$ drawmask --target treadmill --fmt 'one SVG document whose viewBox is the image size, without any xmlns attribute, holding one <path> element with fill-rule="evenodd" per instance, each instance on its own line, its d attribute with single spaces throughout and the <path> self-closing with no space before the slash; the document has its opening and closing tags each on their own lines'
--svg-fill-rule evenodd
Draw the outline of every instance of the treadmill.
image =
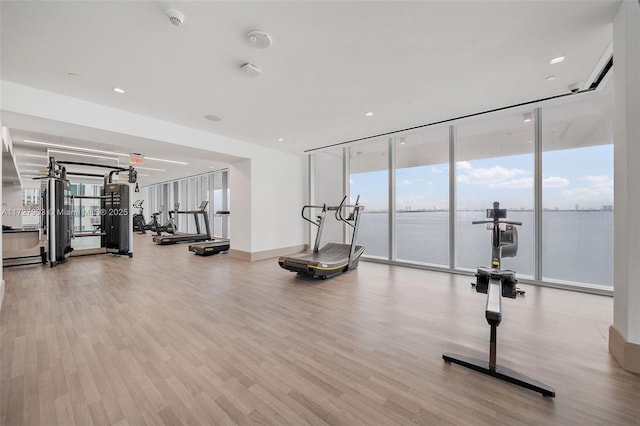
<svg viewBox="0 0 640 426">
<path fill-rule="evenodd" d="M 198 243 L 190 244 L 188 250 L 198 255 L 204 256 L 208 256 L 216 254 L 230 249 L 230 240 L 225 238 L 215 238 L 214 240 Z"/>
<path fill-rule="evenodd" d="M 207 256 L 213 255 L 230 249 L 230 240 L 227 238 L 215 238 L 215 237 L 208 241 L 190 244 L 188 248 L 192 252 L 196 254 L 196 255 Z M 217 211 L 215 216 L 225 216 L 225 217 L 229 215 L 229 211 Z M 227 232 L 223 232 L 223 236 L 225 236 Z"/>
<path fill-rule="evenodd" d="M 211 239 L 210 227 L 207 213 L 205 210 L 208 204 L 208 201 L 203 201 L 200 205 L 197 210 L 183 211 L 177 210 L 173 213 L 178 214 L 193 215 L 196 226 L 196 234 L 191 233 L 177 232 L 171 235 L 157 235 L 153 237 L 153 242 L 159 245 L 166 245 L 187 242 L 193 242 L 206 241 Z M 205 225 L 206 233 L 202 233 L 200 222 L 198 218 L 201 214 Z"/>
<path fill-rule="evenodd" d="M 359 214 L 365 207 L 359 204 L 359 195 L 354 205 L 346 205 L 346 195 L 338 206 L 316 205 L 308 205 L 304 206 L 301 213 L 303 218 L 318 228 L 313 251 L 291 256 L 283 256 L 278 259 L 279 265 L 284 269 L 303 275 L 314 278 L 326 279 L 357 268 L 360 256 L 364 253 L 364 247 L 356 244 L 359 225 Z M 321 248 L 319 247 L 327 211 L 334 211 L 336 220 L 343 222 L 352 228 L 352 236 L 350 244 L 338 243 L 328 243 Z M 312 209 L 322 209 L 315 222 L 307 217 L 306 212 Z M 352 209 L 348 216 L 344 217 L 345 209 Z"/>
</svg>

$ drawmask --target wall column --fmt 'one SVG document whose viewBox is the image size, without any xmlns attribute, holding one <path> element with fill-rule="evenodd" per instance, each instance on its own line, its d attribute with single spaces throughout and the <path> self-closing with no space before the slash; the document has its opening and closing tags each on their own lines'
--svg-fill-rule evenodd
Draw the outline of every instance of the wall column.
<svg viewBox="0 0 640 426">
<path fill-rule="evenodd" d="M 640 116 L 640 3 L 636 0 L 624 0 L 621 5 L 615 18 L 613 28 L 615 97 L 614 98 L 614 158 L 615 180 L 614 197 L 615 201 L 614 224 L 614 320 L 609 332 L 609 350 L 622 367 L 629 371 L 640 373 L 640 263 L 636 260 L 640 258 L 640 192 L 638 188 L 640 173 Z"/>
</svg>

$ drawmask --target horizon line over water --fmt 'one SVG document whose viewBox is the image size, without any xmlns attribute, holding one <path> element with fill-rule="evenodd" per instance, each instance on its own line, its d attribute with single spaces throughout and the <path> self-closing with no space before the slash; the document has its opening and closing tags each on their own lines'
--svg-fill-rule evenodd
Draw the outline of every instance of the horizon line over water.
<svg viewBox="0 0 640 426">
<path fill-rule="evenodd" d="M 543 279 L 609 286 L 613 284 L 613 210 L 581 210 L 544 210 L 542 227 Z M 396 217 L 396 260 L 449 267 L 449 210 L 408 211 L 402 210 Z M 484 210 L 456 210 L 456 267 L 473 269 L 490 264 L 490 233 L 482 226 L 472 225 L 471 221 L 485 219 Z M 519 276 L 533 277 L 535 268 L 534 253 L 534 210 L 509 210 L 508 219 L 522 222 L 523 226 L 518 226 L 519 247 L 517 257 L 503 259 L 503 268 L 516 271 Z M 388 258 L 388 211 L 365 211 L 361 217 L 358 244 L 365 246 L 365 255 Z"/>
</svg>

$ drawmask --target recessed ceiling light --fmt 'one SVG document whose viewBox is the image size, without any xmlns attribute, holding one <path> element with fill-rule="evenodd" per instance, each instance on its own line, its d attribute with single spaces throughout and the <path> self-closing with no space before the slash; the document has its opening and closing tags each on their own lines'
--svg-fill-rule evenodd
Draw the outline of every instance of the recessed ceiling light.
<svg viewBox="0 0 640 426">
<path fill-rule="evenodd" d="M 114 86 L 113 91 L 117 93 L 124 94 L 125 92 L 125 90 L 117 87 L 115 87 Z"/>
<path fill-rule="evenodd" d="M 565 57 L 566 56 L 559 56 L 550 60 L 549 65 L 557 64 L 564 61 Z"/>
<path fill-rule="evenodd" d="M 551 81 L 556 79 L 556 76 L 554 75 L 552 75 L 545 78 L 546 81 Z"/>
<path fill-rule="evenodd" d="M 221 121 L 221 118 L 218 116 L 210 114 L 205 116 L 206 119 L 214 122 L 218 122 Z"/>
<path fill-rule="evenodd" d="M 527 123 L 532 121 L 532 114 L 530 113 L 524 113 L 523 116 L 523 122 Z"/>
<path fill-rule="evenodd" d="M 283 142 L 284 140 L 284 138 L 278 138 L 277 141 L 279 142 Z"/>
<path fill-rule="evenodd" d="M 72 72 L 70 72 L 68 73 L 67 74 L 68 77 L 76 78 L 80 77 L 80 75 Z"/>
<path fill-rule="evenodd" d="M 24 139 L 23 142 L 33 144 L 46 146 L 58 148 L 69 149 L 87 152 L 93 152 L 102 154 L 113 155 L 118 155 L 125 156 L 129 157 L 129 154 L 121 154 L 108 151 L 94 149 L 78 147 L 60 144 L 52 143 L 37 141 L 26 139 Z M 29 155 L 28 153 L 24 155 Z"/>
<path fill-rule="evenodd" d="M 368 112 L 364 114 L 365 116 L 370 117 L 374 115 L 374 113 L 372 112 Z"/>
<path fill-rule="evenodd" d="M 114 157 L 106 157 L 93 154 L 89 154 L 66 151 L 50 149 L 49 152 L 67 155 L 78 156 L 87 157 L 97 159 L 102 159 L 111 160 L 118 163 L 118 159 Z"/>
<path fill-rule="evenodd" d="M 183 165 L 188 165 L 188 163 L 179 161 L 162 159 L 149 157 L 145 157 L 146 160 L 150 160 L 164 162 Z"/>
</svg>

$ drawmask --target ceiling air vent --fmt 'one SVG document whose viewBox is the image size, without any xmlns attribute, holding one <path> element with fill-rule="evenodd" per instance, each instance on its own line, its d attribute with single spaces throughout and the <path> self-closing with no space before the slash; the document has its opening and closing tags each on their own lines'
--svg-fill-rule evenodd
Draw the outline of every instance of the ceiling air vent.
<svg viewBox="0 0 640 426">
<path fill-rule="evenodd" d="M 244 74 L 250 77 L 256 77 L 261 76 L 262 72 L 259 68 L 254 65 L 250 63 L 245 63 L 240 67 L 240 71 Z"/>
</svg>

